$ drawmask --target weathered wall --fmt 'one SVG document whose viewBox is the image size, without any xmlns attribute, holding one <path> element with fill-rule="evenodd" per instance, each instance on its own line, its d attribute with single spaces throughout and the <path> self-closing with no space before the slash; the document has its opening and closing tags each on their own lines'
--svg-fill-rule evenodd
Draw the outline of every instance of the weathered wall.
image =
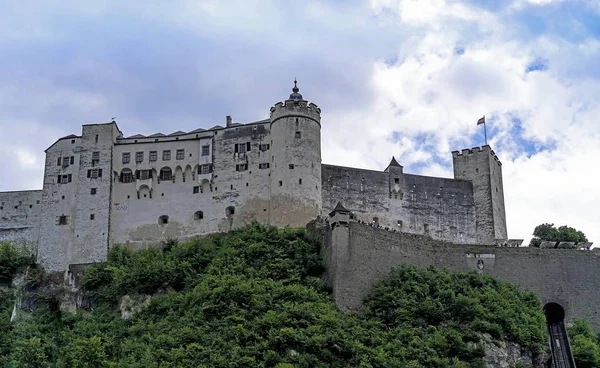
<svg viewBox="0 0 600 368">
<path fill-rule="evenodd" d="M 0 192 L 0 241 L 6 241 L 13 242 L 17 244 L 25 243 L 32 252 L 36 253 L 38 246 L 42 191 L 36 190 L 34 191 L 24 191 Z"/>
<path fill-rule="evenodd" d="M 481 244 L 492 244 L 508 240 L 507 232 L 503 190 L 501 163 L 489 145 L 480 147 L 452 152 L 453 158 L 454 178 L 459 179 L 470 180 L 473 184 L 473 196 L 477 215 L 476 220 L 477 242 Z"/>
<path fill-rule="evenodd" d="M 322 198 L 321 165 L 321 142 L 320 109 L 315 105 L 303 100 L 286 100 L 285 103 L 279 103 L 271 108 L 270 124 L 272 145 L 270 187 L 271 203 L 271 223 L 278 226 L 303 226 L 320 214 Z"/>
<path fill-rule="evenodd" d="M 461 243 L 476 243 L 475 209 L 473 195 L 473 186 L 470 181 L 405 174 L 400 171 L 383 172 L 328 165 L 322 165 L 323 191 L 323 215 L 327 215 L 339 201 L 356 215 L 359 220 L 370 222 L 376 218 L 380 225 L 405 232 L 419 234 L 427 234 L 435 238 Z"/>
<path fill-rule="evenodd" d="M 419 235 L 394 233 L 353 222 L 346 226 L 336 226 L 328 237 L 332 240 L 326 245 L 328 271 L 335 274 L 328 275 L 335 299 L 341 309 L 358 308 L 377 282 L 388 275 L 392 267 L 404 264 L 426 267 L 431 265 L 452 270 L 477 270 L 479 261 L 483 261 L 483 272 L 503 281 L 514 283 L 523 289 L 535 292 L 540 298 L 543 304 L 550 302 L 557 302 L 564 307 L 568 320 L 577 317 L 582 317 L 589 321 L 595 329 L 600 329 L 600 312 L 598 308 L 600 304 L 600 279 L 596 273 L 600 267 L 600 252 L 581 250 L 524 248 L 450 244 Z"/>
</svg>

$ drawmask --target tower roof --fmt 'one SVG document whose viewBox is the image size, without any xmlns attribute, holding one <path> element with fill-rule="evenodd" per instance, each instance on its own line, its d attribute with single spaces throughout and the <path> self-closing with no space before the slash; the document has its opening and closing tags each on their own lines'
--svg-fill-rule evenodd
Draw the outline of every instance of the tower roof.
<svg viewBox="0 0 600 368">
<path fill-rule="evenodd" d="M 349 213 L 350 211 L 344 207 L 341 203 L 341 202 L 338 201 L 338 202 L 334 209 L 330 212 L 330 216 L 331 216 L 336 212 L 340 212 Z"/>
<path fill-rule="evenodd" d="M 385 172 L 389 172 L 389 169 L 392 167 L 396 167 L 401 169 L 404 167 L 398 163 L 394 156 L 393 156 L 388 166 L 384 171 Z"/>
<path fill-rule="evenodd" d="M 289 100 L 298 100 L 296 101 L 303 100 L 303 99 L 302 95 L 299 93 L 299 89 L 297 86 L 297 81 L 295 78 L 294 82 L 294 86 L 292 90 L 293 93 L 290 95 Z"/>
</svg>

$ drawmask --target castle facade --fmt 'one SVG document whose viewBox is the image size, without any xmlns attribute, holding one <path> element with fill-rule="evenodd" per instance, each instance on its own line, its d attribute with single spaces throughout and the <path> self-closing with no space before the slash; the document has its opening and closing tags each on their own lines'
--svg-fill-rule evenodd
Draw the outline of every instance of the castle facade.
<svg viewBox="0 0 600 368">
<path fill-rule="evenodd" d="M 38 262 L 51 271 L 64 271 L 74 266 L 104 261 L 111 246 L 117 244 L 140 248 L 169 237 L 184 238 L 215 232 L 225 232 L 254 220 L 278 226 L 304 226 L 316 217 L 328 215 L 340 201 L 360 220 L 402 232 L 427 235 L 431 238 L 466 244 L 499 244 L 507 240 L 501 164 L 489 145 L 453 152 L 454 179 L 405 174 L 402 166 L 393 158 L 384 172 L 321 164 L 321 109 L 304 99 L 295 85 L 288 99 L 271 107 L 269 119 L 243 124 L 233 123 L 229 116 L 225 125 L 185 132 L 124 137 L 116 123 L 83 125 L 81 134 L 60 138 L 46 150 L 43 190 L 0 192 L 0 241 L 26 242 L 35 250 Z"/>
</svg>

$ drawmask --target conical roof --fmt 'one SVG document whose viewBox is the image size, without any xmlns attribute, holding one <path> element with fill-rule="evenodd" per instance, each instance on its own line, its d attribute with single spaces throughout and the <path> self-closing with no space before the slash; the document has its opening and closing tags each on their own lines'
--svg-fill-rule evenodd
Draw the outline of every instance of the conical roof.
<svg viewBox="0 0 600 368">
<path fill-rule="evenodd" d="M 341 202 L 338 201 L 338 202 L 334 209 L 330 212 L 330 216 L 337 212 L 342 212 L 349 213 L 350 211 L 344 207 L 341 203 Z"/>
</svg>

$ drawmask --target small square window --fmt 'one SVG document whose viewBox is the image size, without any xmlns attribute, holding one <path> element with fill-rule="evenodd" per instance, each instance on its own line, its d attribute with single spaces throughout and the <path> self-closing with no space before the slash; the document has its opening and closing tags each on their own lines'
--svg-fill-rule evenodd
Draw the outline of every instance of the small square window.
<svg viewBox="0 0 600 368">
<path fill-rule="evenodd" d="M 281 179 L 278 183 L 279 186 L 282 186 L 282 182 Z"/>
<path fill-rule="evenodd" d="M 299 185 L 302 185 L 302 180 L 300 177 L 299 181 Z"/>
<path fill-rule="evenodd" d="M 57 224 L 60 225 L 67 225 L 68 223 L 68 216 L 62 215 L 57 217 Z"/>
<path fill-rule="evenodd" d="M 395 184 L 399 184 L 399 178 L 394 178 L 394 180 Z"/>
<path fill-rule="evenodd" d="M 149 160 L 153 162 L 153 161 L 157 161 L 157 151 L 150 151 L 149 156 Z"/>
<path fill-rule="evenodd" d="M 90 190 L 91 195 L 93 195 L 97 194 L 97 188 L 91 188 L 91 192 Z"/>
<path fill-rule="evenodd" d="M 199 192 L 199 186 L 194 186 L 193 189 L 193 194 L 198 194 Z"/>
<path fill-rule="evenodd" d="M 90 214 L 90 220 L 95 220 L 95 214 Z"/>
<path fill-rule="evenodd" d="M 144 158 L 144 152 L 136 152 L 136 163 L 140 163 L 143 162 Z"/>
<path fill-rule="evenodd" d="M 99 162 L 99 153 L 98 151 L 94 151 L 92 154 L 92 162 L 95 163 L 95 162 Z"/>
<path fill-rule="evenodd" d="M 295 138 L 301 138 L 301 133 L 300 131 L 296 131 L 295 134 Z"/>
<path fill-rule="evenodd" d="M 242 164 L 240 164 L 236 165 L 236 171 L 246 171 L 248 167 L 248 164 L 246 163 Z"/>
<path fill-rule="evenodd" d="M 72 139 L 71 142 L 71 144 L 74 144 L 75 143 L 75 139 Z"/>
<path fill-rule="evenodd" d="M 169 161 L 171 158 L 171 151 L 169 150 L 163 150 L 162 156 L 162 160 L 165 161 Z"/>
<path fill-rule="evenodd" d="M 185 155 L 184 149 L 178 149 L 176 152 L 176 159 L 178 160 L 182 160 L 184 159 Z"/>
<path fill-rule="evenodd" d="M 289 164 L 289 169 L 294 169 L 295 165 L 294 167 L 294 164 Z"/>
<path fill-rule="evenodd" d="M 208 145 L 203 145 L 202 148 L 202 156 L 209 156 L 210 154 L 210 146 Z"/>
</svg>

